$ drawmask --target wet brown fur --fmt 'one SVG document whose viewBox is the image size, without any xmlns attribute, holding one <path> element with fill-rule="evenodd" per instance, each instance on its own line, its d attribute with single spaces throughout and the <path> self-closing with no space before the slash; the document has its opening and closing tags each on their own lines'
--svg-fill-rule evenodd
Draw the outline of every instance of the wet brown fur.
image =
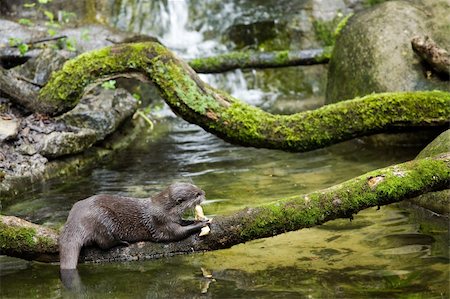
<svg viewBox="0 0 450 299">
<path fill-rule="evenodd" d="M 59 241 L 60 259 L 60 269 L 75 269 L 77 265 L 80 251 L 83 246 L 96 244 L 103 249 L 107 249 L 117 245 L 140 241 L 168 242 L 181 240 L 201 230 L 201 228 L 208 224 L 204 221 L 186 221 L 181 218 L 185 211 L 201 203 L 205 198 L 205 192 L 194 185 L 186 183 L 177 183 L 171 185 L 166 189 L 152 198 L 141 199 L 102 194 L 93 196 L 75 203 L 70 212 L 66 223 L 61 233 Z"/>
</svg>

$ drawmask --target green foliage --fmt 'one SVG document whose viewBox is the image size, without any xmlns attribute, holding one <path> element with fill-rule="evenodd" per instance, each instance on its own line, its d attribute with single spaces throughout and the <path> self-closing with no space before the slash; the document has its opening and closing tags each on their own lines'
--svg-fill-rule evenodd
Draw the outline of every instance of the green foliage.
<svg viewBox="0 0 450 299">
<path fill-rule="evenodd" d="M 364 2 L 364 6 L 369 7 L 374 6 L 381 3 L 386 2 L 386 0 L 365 0 Z"/>
<path fill-rule="evenodd" d="M 66 49 L 70 51 L 75 52 L 76 50 L 76 40 L 73 38 L 66 38 L 64 39 L 65 47 Z"/>
<path fill-rule="evenodd" d="M 8 42 L 11 47 L 14 47 L 23 42 L 22 41 L 20 38 L 9 38 Z"/>
<path fill-rule="evenodd" d="M 313 23 L 314 30 L 317 37 L 325 46 L 332 46 L 334 43 L 334 39 L 333 30 L 334 26 L 333 26 L 332 22 L 326 22 L 318 20 L 314 20 Z"/>
<path fill-rule="evenodd" d="M 89 41 L 91 40 L 90 31 L 87 29 L 83 29 L 81 33 L 81 39 L 84 41 Z"/>
<path fill-rule="evenodd" d="M 314 20 L 313 23 L 314 30 L 317 38 L 319 40 L 327 47 L 334 46 L 335 41 L 340 32 L 345 26 L 348 20 L 352 15 L 351 14 L 344 16 L 339 12 L 334 19 L 330 21 L 326 21 Z"/>
<path fill-rule="evenodd" d="M 139 103 L 141 99 L 141 95 L 137 93 L 133 93 L 132 95 Z"/>
<path fill-rule="evenodd" d="M 59 11 L 60 21 L 57 20 L 54 13 L 47 9 L 46 10 L 46 5 L 53 0 L 37 0 L 37 2 L 31 3 L 25 3 L 23 8 L 34 10 L 37 14 L 41 14 L 46 20 L 45 25 L 47 29 L 48 36 L 55 37 L 61 27 L 61 23 L 68 23 L 72 19 L 76 18 L 76 14 L 72 12 L 68 12 L 63 10 Z M 57 43 L 60 48 L 65 48 L 71 51 L 76 51 L 76 41 L 73 39 L 66 39 Z M 19 19 L 19 23 L 28 27 L 34 23 L 29 19 Z M 21 45 L 23 46 L 18 46 L 20 51 L 25 53 L 28 49 L 28 45 Z"/>
<path fill-rule="evenodd" d="M 101 86 L 105 89 L 113 90 L 116 89 L 116 80 L 108 80 L 110 81 L 106 81 L 101 84 Z"/>
<path fill-rule="evenodd" d="M 30 19 L 24 18 L 19 19 L 18 23 L 25 26 L 29 26 L 33 25 L 33 23 Z"/>
<path fill-rule="evenodd" d="M 11 47 L 16 47 L 18 48 L 20 53 L 22 56 L 24 55 L 28 52 L 29 48 L 30 47 L 19 38 L 9 38 L 8 42 Z"/>
<path fill-rule="evenodd" d="M 61 17 L 61 22 L 65 23 L 69 23 L 71 20 L 76 18 L 76 14 L 72 12 L 64 11 L 66 10 L 62 10 L 60 11 Z"/>
</svg>

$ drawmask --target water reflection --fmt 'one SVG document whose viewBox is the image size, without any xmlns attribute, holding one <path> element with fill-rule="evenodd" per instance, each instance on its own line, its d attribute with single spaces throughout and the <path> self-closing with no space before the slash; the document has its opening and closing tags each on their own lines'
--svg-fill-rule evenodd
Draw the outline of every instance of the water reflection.
<svg viewBox="0 0 450 299">
<path fill-rule="evenodd" d="M 378 209 L 372 208 L 359 213 L 352 221 L 345 219 L 333 221 L 319 227 L 288 233 L 274 237 L 250 242 L 225 250 L 151 261 L 104 264 L 82 264 L 78 269 L 83 283 L 82 294 L 90 298 L 104 298 L 105 294 L 110 294 L 115 298 L 198 298 L 202 296 L 214 298 L 323 298 L 359 298 L 363 297 L 378 298 L 416 297 L 423 298 L 445 298 L 448 293 L 448 257 L 443 253 L 434 254 L 429 250 L 439 238 L 445 237 L 446 233 L 425 234 L 417 230 L 418 223 L 410 220 L 411 216 L 394 205 Z M 2 274 L 1 279 L 8 287 L 0 290 L 2 298 L 21 298 L 58 296 L 67 294 L 58 279 L 58 266 L 33 263 L 19 269 Z M 438 221 L 441 228 L 446 226 L 445 221 Z M 448 245 L 448 235 L 443 243 Z"/>
</svg>

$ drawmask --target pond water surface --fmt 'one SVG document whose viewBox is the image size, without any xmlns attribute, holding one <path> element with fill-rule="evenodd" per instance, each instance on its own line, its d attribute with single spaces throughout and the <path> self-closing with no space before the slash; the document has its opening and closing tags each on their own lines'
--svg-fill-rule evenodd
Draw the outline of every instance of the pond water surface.
<svg viewBox="0 0 450 299">
<path fill-rule="evenodd" d="M 59 266 L 30 262 L 0 256 L 1 298 L 58 298 L 62 296 L 94 298 L 347 298 L 447 298 L 449 277 L 448 222 L 406 205 L 392 205 L 362 211 L 351 221 L 347 219 L 336 220 L 314 228 L 302 230 L 239 245 L 226 250 L 148 261 L 79 265 L 79 271 L 84 288 L 81 294 L 69 294 L 59 281 Z M 208 200 L 204 208 L 206 216 L 222 215 L 247 207 L 294 195 L 326 188 L 374 169 L 413 159 L 422 148 L 416 147 L 375 147 L 360 140 L 355 140 L 307 153 L 294 153 L 241 147 L 229 144 L 174 116 L 164 107 L 161 114 L 168 115 L 157 123 L 153 132 L 143 136 L 128 149 L 78 175 L 51 181 L 37 186 L 17 201 L 3 208 L 2 213 L 21 217 L 36 223 L 59 227 L 63 224 L 73 203 L 96 193 L 108 193 L 139 197 L 149 196 L 175 181 L 193 182 L 205 190 Z M 286 102 L 291 112 L 313 105 L 318 106 L 323 98 L 324 76 L 312 79 L 308 86 L 295 91 L 257 83 L 259 77 L 277 80 L 285 74 L 299 73 L 297 78 L 312 78 L 304 75 L 310 70 L 295 68 L 273 71 L 265 76 L 259 72 L 234 72 L 224 75 L 202 77 L 207 81 L 231 92 L 237 96 L 272 111 L 285 112 Z M 160 17 L 172 29 L 157 33 L 183 56 L 224 47 L 216 39 L 206 40 L 206 28 L 200 37 L 176 22 L 188 22 L 181 9 L 173 4 L 179 1 L 161 1 L 161 7 L 172 13 Z M 155 7 L 144 1 L 116 1 L 117 15 L 111 18 L 113 25 L 125 29 L 141 32 L 145 26 L 137 28 L 136 14 L 140 11 L 149 19 Z M 172 39 L 178 29 L 178 35 L 198 42 L 193 48 L 179 48 L 190 43 Z M 125 6 L 132 2 L 137 4 L 136 12 L 129 12 Z M 214 28 L 216 16 L 207 23 Z M 239 1 L 233 1 L 231 8 L 238 8 Z M 221 26 L 229 25 L 230 20 L 226 19 Z M 152 7 L 150 11 L 144 11 L 147 4 Z M 228 17 L 234 13 L 226 10 Z M 204 277 L 210 272 L 212 278 Z M 247 6 L 251 1 L 242 1 Z M 180 30 L 190 32 L 183 35 Z"/>
<path fill-rule="evenodd" d="M 445 222 L 421 216 L 417 210 L 394 205 L 380 208 L 370 208 L 360 213 L 351 221 L 347 219 L 332 221 L 316 228 L 306 229 L 244 244 L 225 250 L 151 261 L 107 264 L 83 264 L 78 267 L 85 289 L 85 295 L 91 298 L 159 298 L 192 298 L 204 296 L 219 298 L 275 298 L 308 297 L 312 298 L 335 297 L 393 297 L 444 298 L 448 292 L 448 230 Z M 34 222 L 58 227 L 63 223 L 73 203 L 95 193 L 112 193 L 133 196 L 148 196 L 174 181 L 192 181 L 206 191 L 208 200 L 204 212 L 209 216 L 228 213 L 234 210 L 296 194 L 324 188 L 374 169 L 413 158 L 418 149 L 384 148 L 373 148 L 354 141 L 307 153 L 293 153 L 241 147 L 230 145 L 194 126 L 176 118 L 169 118 L 158 125 L 157 132 L 145 136 L 128 150 L 101 164 L 90 172 L 62 181 L 50 182 L 24 195 L 25 200 L 7 207 L 3 213 L 19 216 Z M 43 298 L 58 297 L 65 294 L 58 276 L 58 266 L 5 258 L 0 260 L 2 285 L 1 298 Z M 213 275 L 213 279 L 203 278 L 202 268 Z"/>
</svg>

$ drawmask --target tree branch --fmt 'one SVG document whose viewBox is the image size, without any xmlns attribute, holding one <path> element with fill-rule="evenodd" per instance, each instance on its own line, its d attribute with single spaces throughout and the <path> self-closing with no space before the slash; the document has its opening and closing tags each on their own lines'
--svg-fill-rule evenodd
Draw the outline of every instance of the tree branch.
<svg viewBox="0 0 450 299">
<path fill-rule="evenodd" d="M 419 159 L 373 171 L 327 189 L 310 193 L 306 195 L 298 195 L 253 208 L 247 208 L 227 216 L 218 216 L 212 221 L 210 234 L 204 237 L 192 236 L 180 242 L 164 243 L 139 242 L 126 247 L 116 247 L 108 251 L 103 251 L 96 248 L 87 248 L 83 251 L 81 259 L 85 261 L 104 261 L 150 259 L 187 253 L 220 249 L 259 238 L 269 237 L 289 231 L 315 226 L 337 218 L 348 218 L 359 211 L 370 207 L 383 205 L 411 198 L 432 191 L 446 189 L 450 183 L 450 152 L 431 158 Z M 3 254 L 42 261 L 57 261 L 58 255 L 56 243 L 56 232 L 30 224 L 20 220 L 18 225 L 11 225 L 11 219 L 16 217 L 1 216 L 0 221 L 0 248 Z M 42 230 L 47 234 L 45 239 L 38 237 Z"/>
<path fill-rule="evenodd" d="M 444 49 L 438 46 L 430 37 L 426 36 L 425 37 L 415 36 L 411 41 L 412 46 L 413 50 L 435 70 L 439 73 L 450 75 L 450 54 Z"/>
<path fill-rule="evenodd" d="M 39 92 L 39 88 L 34 84 L 20 78 L 20 76 L 13 70 L 7 70 L 0 66 L 0 91 L 4 93 L 14 100 L 15 102 L 28 109 L 33 111 L 35 106 L 37 105 L 36 100 L 38 97 Z"/>
<path fill-rule="evenodd" d="M 373 94 L 365 97 L 325 106 L 316 110 L 303 112 L 291 115 L 274 115 L 244 103 L 221 91 L 217 90 L 203 82 L 193 70 L 184 62 L 178 59 L 168 50 L 159 43 L 124 44 L 85 53 L 66 63 L 61 71 L 55 73 L 40 92 L 38 104 L 34 110 L 44 113 L 57 114 L 69 110 L 77 103 L 86 86 L 97 79 L 113 75 L 140 72 L 158 87 L 164 99 L 175 112 L 188 121 L 199 125 L 208 131 L 230 142 L 247 146 L 262 147 L 292 151 L 308 151 L 357 137 L 388 131 L 410 130 L 420 127 L 439 127 L 448 126 L 450 115 L 450 93 L 439 91 Z"/>
<path fill-rule="evenodd" d="M 292 66 L 322 64 L 328 63 L 331 55 L 331 48 L 325 48 L 323 49 L 315 49 L 295 51 L 285 51 L 263 52 L 250 51 L 242 52 L 234 52 L 208 57 L 189 60 L 188 63 L 197 73 L 216 73 L 223 72 L 240 68 L 268 68 Z"/>
</svg>

